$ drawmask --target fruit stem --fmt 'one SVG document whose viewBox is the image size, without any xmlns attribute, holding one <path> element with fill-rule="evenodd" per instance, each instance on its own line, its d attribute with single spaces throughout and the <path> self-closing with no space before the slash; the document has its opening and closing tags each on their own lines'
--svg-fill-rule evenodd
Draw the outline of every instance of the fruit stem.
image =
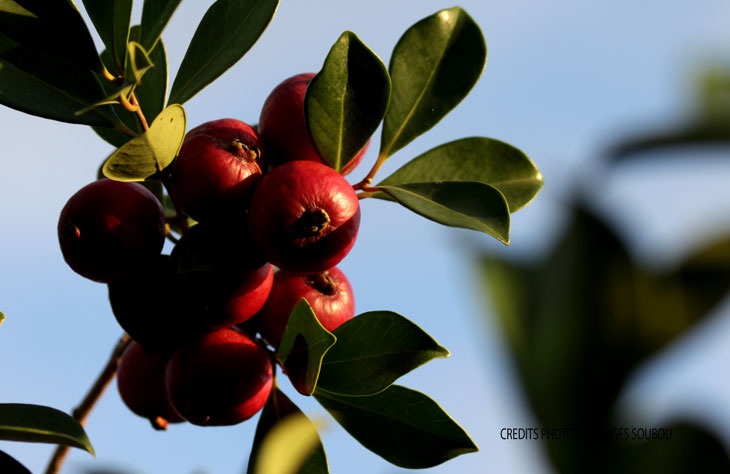
<svg viewBox="0 0 730 474">
<path fill-rule="evenodd" d="M 378 157 L 375 163 L 365 178 L 357 184 L 353 185 L 353 189 L 356 190 L 371 191 L 370 186 L 376 174 L 379 170 L 388 157 L 386 154 L 381 153 Z"/>
<path fill-rule="evenodd" d="M 136 107 L 136 113 L 139 121 L 144 131 L 147 131 L 149 128 L 147 121 L 144 115 L 141 107 L 138 101 L 134 92 L 132 92 L 130 96 L 130 103 Z"/>
<path fill-rule="evenodd" d="M 117 370 L 119 360 L 124 351 L 131 342 L 129 335 L 125 333 L 120 338 L 114 348 L 107 363 L 82 401 L 72 412 L 72 416 L 83 426 L 87 417 L 115 375 Z M 54 474 L 58 473 L 64 460 L 67 455 L 69 450 L 69 446 L 63 445 L 59 445 L 50 460 L 45 473 L 48 474 Z"/>
</svg>

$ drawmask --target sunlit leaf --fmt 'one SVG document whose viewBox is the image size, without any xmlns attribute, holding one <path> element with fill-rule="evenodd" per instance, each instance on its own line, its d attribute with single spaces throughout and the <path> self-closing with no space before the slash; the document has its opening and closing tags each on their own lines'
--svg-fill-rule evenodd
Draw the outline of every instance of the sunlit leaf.
<svg viewBox="0 0 730 474">
<path fill-rule="evenodd" d="M 93 455 L 94 451 L 81 425 L 73 418 L 67 414 L 58 410 L 44 406 L 25 404 L 4 403 L 0 405 L 0 439 L 16 441 L 37 442 L 62 444 L 86 450 Z"/>
<path fill-rule="evenodd" d="M 185 135 L 186 119 L 184 108 L 176 103 L 165 109 L 152 123 L 148 131 L 126 143 L 110 156 L 102 168 L 104 175 L 110 178 L 121 181 L 141 181 L 161 171 L 173 161 L 181 146 Z"/>
<path fill-rule="evenodd" d="M 323 358 L 327 352 L 336 342 L 336 337 L 321 325 L 306 299 L 302 298 L 292 310 L 279 346 L 276 352 L 276 358 L 289 376 L 292 383 L 299 392 L 305 395 L 310 395 L 314 392 L 320 372 Z"/>
<path fill-rule="evenodd" d="M 435 125 L 465 97 L 479 78 L 486 61 L 486 45 L 479 27 L 461 7 L 453 7 L 438 12 L 421 20 L 407 30 L 397 43 L 391 57 L 389 68 L 392 84 L 392 93 L 382 132 L 380 155 L 389 156 Z"/>
<path fill-rule="evenodd" d="M 173 83 L 170 94 L 169 102 L 182 104 L 191 98 L 236 63 L 256 42 L 273 17 L 278 5 L 278 0 L 217 0 L 208 10 L 198 26 Z"/>
<path fill-rule="evenodd" d="M 262 411 L 257 427 L 247 469 L 247 474 L 255 474 L 259 472 L 265 474 L 283 473 L 314 474 L 325 474 L 329 472 L 326 456 L 320 439 L 315 426 L 284 393 L 275 387 Z M 294 440 L 294 444 L 291 449 L 283 453 L 277 453 L 281 448 L 280 443 L 288 443 L 287 436 L 301 435 L 301 439 Z M 291 422 L 293 416 L 300 421 Z M 279 433 L 273 430 L 280 426 Z M 284 461 L 287 465 L 277 464 Z M 286 426 L 281 423 L 291 423 Z M 260 461 L 268 464 L 261 464 Z"/>
<path fill-rule="evenodd" d="M 542 175 L 530 159 L 520 150 L 510 145 L 497 140 L 481 137 L 470 137 L 443 144 L 420 155 L 406 164 L 382 181 L 379 185 L 395 185 L 439 181 L 471 181 L 485 183 L 498 189 L 504 196 L 509 206 L 510 212 L 515 212 L 528 204 L 537 194 L 543 185 Z M 388 198 L 385 193 L 376 193 L 373 197 Z"/>
<path fill-rule="evenodd" d="M 315 396 L 319 403 L 356 439 L 365 447 L 390 462 L 400 467 L 415 469 L 432 467 L 459 455 L 477 451 L 477 447 L 464 430 L 434 401 L 422 393 L 393 384 L 386 390 L 375 395 L 364 397 L 347 397 L 317 392 Z"/>
<path fill-rule="evenodd" d="M 380 59 L 353 33 L 348 31 L 343 33 L 331 49 L 320 72 L 313 77 L 307 88 L 304 104 L 305 114 L 312 139 L 319 153 L 327 164 L 339 172 L 364 146 L 380 124 L 387 108 L 390 95 L 390 81 L 387 69 Z"/>
<path fill-rule="evenodd" d="M 140 84 L 142 77 L 148 70 L 154 66 L 154 64 L 151 60 L 149 55 L 142 45 L 134 41 L 130 41 L 128 45 L 130 64 L 132 70 L 135 83 Z"/>
<path fill-rule="evenodd" d="M 374 311 L 361 314 L 347 321 L 334 330 L 333 334 L 337 337 L 337 342 L 324 357 L 317 390 L 348 396 L 372 395 L 385 389 L 401 376 L 435 358 L 448 357 L 450 353 L 438 344 L 433 338 L 415 324 L 397 313 L 389 311 Z"/>
<path fill-rule="evenodd" d="M 378 189 L 386 193 L 401 205 L 426 218 L 447 226 L 464 228 L 483 232 L 498 239 L 502 243 L 509 244 L 509 235 L 510 217 L 508 205 L 503 195 L 495 187 L 482 183 L 470 182 L 445 181 L 428 183 L 412 183 L 395 186 L 378 186 Z"/>
</svg>

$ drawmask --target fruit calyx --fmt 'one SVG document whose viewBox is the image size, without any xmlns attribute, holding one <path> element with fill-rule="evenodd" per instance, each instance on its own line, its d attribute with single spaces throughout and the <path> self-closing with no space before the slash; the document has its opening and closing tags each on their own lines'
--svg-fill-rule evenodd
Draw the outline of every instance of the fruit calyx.
<svg viewBox="0 0 730 474">
<path fill-rule="evenodd" d="M 337 286 L 334 280 L 328 275 L 324 272 L 325 273 L 320 273 L 307 278 L 306 281 L 307 284 L 321 293 L 327 295 L 332 295 L 336 293 Z"/>
<path fill-rule="evenodd" d="M 260 156 L 260 152 L 258 148 L 250 146 L 245 143 L 240 139 L 236 138 L 230 144 L 229 150 L 235 155 L 240 158 L 244 161 L 249 163 L 257 161 Z"/>
<path fill-rule="evenodd" d="M 323 231 L 327 228 L 331 220 L 327 212 L 324 209 L 318 208 L 306 210 L 297 220 L 292 227 L 291 233 L 294 238 L 302 238 L 315 237 L 321 235 Z"/>
</svg>

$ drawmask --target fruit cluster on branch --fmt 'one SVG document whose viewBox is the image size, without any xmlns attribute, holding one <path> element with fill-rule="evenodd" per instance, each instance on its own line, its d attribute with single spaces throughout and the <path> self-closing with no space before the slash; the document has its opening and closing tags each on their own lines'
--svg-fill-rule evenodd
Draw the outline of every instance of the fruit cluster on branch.
<svg viewBox="0 0 730 474">
<path fill-rule="evenodd" d="M 134 341 L 121 357 L 118 384 L 123 400 L 133 412 L 149 419 L 158 429 L 185 420 L 198 425 L 233 425 L 251 417 L 264 406 L 272 390 L 274 376 L 269 349 L 279 347 L 291 311 L 301 298 L 306 298 L 322 326 L 330 332 L 355 315 L 353 291 L 345 275 L 335 267 L 354 246 L 360 222 L 359 201 L 351 185 L 338 172 L 323 163 L 309 137 L 302 105 L 310 73 L 286 80 L 273 91 L 262 110 L 259 131 L 240 120 L 226 118 L 205 123 L 188 131 L 179 153 L 163 181 L 178 212 L 174 219 L 194 218 L 194 225 L 182 231 L 169 256 L 161 254 L 166 233 L 164 208 L 155 195 L 139 183 L 101 179 L 86 186 L 69 199 L 59 218 L 58 233 L 63 256 L 74 271 L 87 278 L 108 284 L 111 307 L 118 322 Z"/>
</svg>

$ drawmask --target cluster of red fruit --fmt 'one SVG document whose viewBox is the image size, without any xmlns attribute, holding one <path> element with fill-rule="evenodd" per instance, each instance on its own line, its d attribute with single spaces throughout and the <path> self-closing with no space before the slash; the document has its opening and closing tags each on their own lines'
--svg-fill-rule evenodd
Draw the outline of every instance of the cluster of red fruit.
<svg viewBox="0 0 730 474">
<path fill-rule="evenodd" d="M 87 278 L 108 284 L 110 302 L 116 318 L 133 340 L 119 361 L 118 385 L 122 398 L 132 411 L 151 420 L 158 426 L 184 420 L 200 425 L 231 425 L 249 418 L 263 407 L 273 387 L 272 356 L 260 338 L 276 349 L 280 341 L 292 309 L 300 298 L 306 297 L 321 324 L 330 331 L 354 316 L 354 302 L 349 281 L 335 266 L 353 247 L 360 223 L 359 201 L 351 185 L 341 176 L 352 170 L 362 158 L 365 147 L 340 174 L 323 163 L 308 135 L 303 108 L 304 93 L 313 74 L 300 74 L 280 83 L 266 100 L 257 129 L 233 118 L 208 122 L 189 131 L 173 164 L 165 170 L 162 180 L 179 213 L 198 222 L 185 230 L 169 256 L 161 254 L 166 234 L 165 213 L 158 199 L 142 185 L 103 179 L 85 186 L 68 201 L 60 216 L 58 231 L 63 257 L 72 269 Z"/>
</svg>

